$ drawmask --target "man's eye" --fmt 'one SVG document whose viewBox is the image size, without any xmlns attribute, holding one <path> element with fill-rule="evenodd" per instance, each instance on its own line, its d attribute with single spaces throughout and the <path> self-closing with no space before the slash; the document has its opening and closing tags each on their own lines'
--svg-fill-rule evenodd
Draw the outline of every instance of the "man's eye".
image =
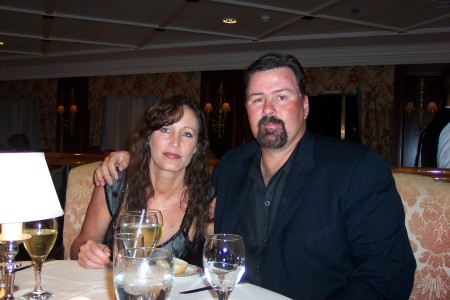
<svg viewBox="0 0 450 300">
<path fill-rule="evenodd" d="M 283 95 L 281 95 L 278 97 L 280 101 L 283 101 L 288 99 L 288 97 Z"/>
<path fill-rule="evenodd" d="M 257 104 L 263 102 L 263 98 L 255 98 L 250 101 L 252 105 L 253 104 Z"/>
</svg>

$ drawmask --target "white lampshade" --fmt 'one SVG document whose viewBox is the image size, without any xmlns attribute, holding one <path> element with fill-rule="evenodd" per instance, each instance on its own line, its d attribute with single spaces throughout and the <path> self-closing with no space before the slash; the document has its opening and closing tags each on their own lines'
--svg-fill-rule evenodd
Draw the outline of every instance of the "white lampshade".
<svg viewBox="0 0 450 300">
<path fill-rule="evenodd" d="M 46 162 L 44 153 L 0 153 L 0 224 L 19 223 L 53 218 L 64 215 Z M 3 224 L 2 229 L 3 238 L 5 234 Z"/>
</svg>

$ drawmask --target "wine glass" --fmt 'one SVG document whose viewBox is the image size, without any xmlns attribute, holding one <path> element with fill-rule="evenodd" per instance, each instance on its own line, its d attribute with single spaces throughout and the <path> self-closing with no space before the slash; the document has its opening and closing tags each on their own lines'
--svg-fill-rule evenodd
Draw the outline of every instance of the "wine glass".
<svg viewBox="0 0 450 300">
<path fill-rule="evenodd" d="M 244 243 L 241 236 L 233 234 L 215 234 L 207 237 L 203 252 L 203 263 L 204 269 L 207 279 L 217 294 L 220 300 L 227 300 L 234 287 L 241 279 L 245 271 L 245 250 Z"/>
<path fill-rule="evenodd" d="M 31 238 L 24 241 L 25 248 L 32 259 L 35 273 L 35 290 L 22 296 L 22 299 L 48 299 L 52 297 L 53 293 L 48 291 L 44 291 L 41 286 L 41 272 L 43 263 L 53 247 L 56 240 L 58 231 L 57 230 L 58 227 L 56 218 L 36 221 L 26 222 L 23 225 L 23 232 L 32 236 Z"/>
<path fill-rule="evenodd" d="M 114 262 L 118 252 L 123 249 L 129 249 L 133 248 L 144 247 L 143 240 L 143 236 L 141 235 L 138 236 L 134 233 L 128 233 L 118 232 L 120 233 L 115 233 L 113 236 L 113 264 Z"/>
<path fill-rule="evenodd" d="M 158 243 L 161 237 L 163 228 L 163 219 L 161 211 L 152 209 L 149 209 L 144 212 L 144 215 L 142 215 L 142 211 L 130 211 L 125 213 L 122 218 L 120 226 L 120 232 L 125 233 L 133 233 L 138 235 L 138 231 L 140 226 L 140 235 L 142 235 L 144 239 L 144 247 L 155 247 Z M 141 223 L 141 217 L 143 217 L 142 224 Z"/>
</svg>

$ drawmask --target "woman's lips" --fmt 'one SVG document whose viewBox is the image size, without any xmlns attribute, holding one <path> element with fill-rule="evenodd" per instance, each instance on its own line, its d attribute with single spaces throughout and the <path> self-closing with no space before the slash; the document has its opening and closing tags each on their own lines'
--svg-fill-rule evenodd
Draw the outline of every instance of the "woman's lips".
<svg viewBox="0 0 450 300">
<path fill-rule="evenodd" d="M 181 156 L 175 153 L 173 153 L 165 152 L 164 155 L 165 156 L 170 159 L 177 159 L 181 158 Z"/>
</svg>

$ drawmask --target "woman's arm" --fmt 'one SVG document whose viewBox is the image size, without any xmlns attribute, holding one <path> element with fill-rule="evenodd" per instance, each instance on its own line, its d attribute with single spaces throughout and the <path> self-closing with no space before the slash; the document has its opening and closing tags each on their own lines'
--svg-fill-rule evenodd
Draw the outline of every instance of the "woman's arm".
<svg viewBox="0 0 450 300">
<path fill-rule="evenodd" d="M 80 265 L 86 268 L 102 268 L 110 264 L 110 249 L 105 245 L 101 243 L 103 240 L 109 224 L 111 220 L 111 217 L 106 202 L 104 187 L 96 187 L 94 190 L 93 195 L 87 210 L 86 216 L 81 229 L 80 233 L 71 246 L 71 259 L 77 259 Z"/>
</svg>

